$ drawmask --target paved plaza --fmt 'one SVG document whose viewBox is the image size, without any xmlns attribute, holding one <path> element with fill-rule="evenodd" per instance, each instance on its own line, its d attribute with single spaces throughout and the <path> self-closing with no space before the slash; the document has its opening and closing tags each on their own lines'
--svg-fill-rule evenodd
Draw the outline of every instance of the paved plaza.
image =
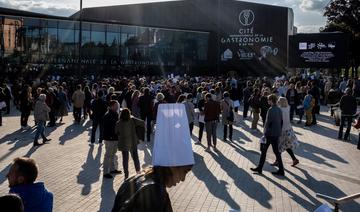
<svg viewBox="0 0 360 212">
<path fill-rule="evenodd" d="M 285 152 L 283 156 L 286 172 L 285 177 L 275 177 L 269 172 L 275 170 L 268 164 L 274 161 L 274 156 L 270 147 L 262 176 L 253 174 L 249 169 L 257 165 L 259 158 L 259 139 L 261 135 L 262 125 L 261 120 L 259 126 L 259 132 L 252 132 L 249 127 L 251 121 L 241 121 L 234 129 L 234 142 L 224 142 L 218 139 L 218 147 L 220 152 L 205 153 L 206 133 L 201 145 L 193 145 L 196 164 L 184 182 L 169 190 L 171 200 L 174 211 L 228 211 L 232 209 L 240 211 L 312 211 L 326 201 L 315 197 L 316 192 L 336 197 L 347 195 L 360 192 L 360 150 L 356 149 L 357 141 L 357 132 L 353 129 L 350 142 L 336 140 L 338 127 L 334 126 L 329 114 L 324 110 L 320 116 L 318 125 L 310 128 L 305 128 L 301 125 L 293 124 L 301 145 L 294 151 L 301 163 L 295 168 L 291 166 L 291 157 Z M 64 121 L 55 128 L 47 128 L 48 137 L 52 139 L 50 143 L 37 148 L 32 147 L 34 129 L 27 131 L 20 130 L 20 119 L 19 114 L 13 111 L 12 115 L 4 118 L 3 125 L 0 129 L 0 195 L 5 195 L 9 191 L 6 176 L 13 158 L 21 156 L 33 157 L 37 161 L 40 170 L 39 181 L 44 181 L 49 190 L 54 193 L 54 211 L 111 211 L 116 193 L 123 180 L 124 175 L 118 175 L 112 180 L 102 178 L 102 164 L 105 148 L 98 145 L 90 148 L 88 144 L 91 128 L 91 121 L 87 120 L 80 125 L 73 124 L 71 113 Z M 140 162 L 143 168 L 150 165 L 151 157 L 151 144 L 141 143 L 139 147 Z M 360 211 L 360 201 L 352 201 L 342 206 L 341 211 Z M 130 173 L 135 173 L 133 163 L 130 159 Z M 218 127 L 218 137 L 222 139 L 222 128 Z M 118 152 L 119 164 L 121 164 L 121 154 Z M 193 134 L 198 135 L 196 126 Z M 31 116 L 29 123 L 34 125 Z"/>
</svg>

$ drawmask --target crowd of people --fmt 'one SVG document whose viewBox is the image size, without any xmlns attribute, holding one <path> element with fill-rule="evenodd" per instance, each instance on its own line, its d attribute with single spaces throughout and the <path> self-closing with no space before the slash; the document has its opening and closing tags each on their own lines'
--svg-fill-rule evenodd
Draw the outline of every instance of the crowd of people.
<svg viewBox="0 0 360 212">
<path fill-rule="evenodd" d="M 360 97 L 360 79 L 338 79 L 334 77 L 326 77 L 318 78 L 297 76 L 271 79 L 267 78 L 252 78 L 242 79 L 215 77 L 176 77 L 172 78 L 138 77 L 105 78 L 96 80 L 81 79 L 66 79 L 54 80 L 44 83 L 39 82 L 29 85 L 22 82 L 4 83 L 0 91 L 0 106 L 2 105 L 0 116 L 0 127 L 2 118 L 2 112 L 10 113 L 12 104 L 20 111 L 20 128 L 25 131 L 31 128 L 29 119 L 32 109 L 34 113 L 34 123 L 36 127 L 34 146 L 39 146 L 52 140 L 46 137 L 45 126 L 54 127 L 72 110 L 74 118 L 74 125 L 90 119 L 92 124 L 91 135 L 89 141 L 90 146 L 105 144 L 105 154 L 103 164 L 103 178 L 113 178 L 115 174 L 123 173 L 116 166 L 116 152 L 121 150 L 125 180 L 130 178 L 128 165 L 130 152 L 138 176 L 141 172 L 137 147 L 140 141 L 150 142 L 157 122 L 158 108 L 163 104 L 176 103 L 185 105 L 189 134 L 194 138 L 196 144 L 202 144 L 204 130 L 206 134 L 206 151 L 219 151 L 217 147 L 218 141 L 217 129 L 220 122 L 223 132 L 222 141 L 233 141 L 233 125 L 238 124 L 240 119 L 251 121 L 251 128 L 254 133 L 258 132 L 260 117 L 264 130 L 261 139 L 261 154 L 258 166 L 250 169 L 256 173 L 261 174 L 268 148 L 271 145 L 277 160 L 271 164 L 279 168 L 274 175 L 285 175 L 285 170 L 282 160 L 281 153 L 286 151 L 291 157 L 293 161 L 292 166 L 296 166 L 299 162 L 293 151 L 299 144 L 291 125 L 310 127 L 317 124 L 317 117 L 320 112 L 320 105 L 334 105 L 339 104 L 340 116 L 339 139 L 348 140 L 353 120 L 357 112 L 357 104 L 356 97 Z M 35 163 L 29 159 L 16 159 L 13 166 L 17 165 L 17 170 L 23 171 L 18 167 Z M 193 165 L 186 162 L 184 170 L 185 176 Z M 166 172 L 155 167 L 150 173 L 161 173 Z M 195 124 L 199 128 L 197 136 L 192 134 Z M 22 193 L 12 188 L 11 192 L 23 197 Z M 36 176 L 26 180 L 26 183 L 34 183 Z M 30 202 L 24 201 L 25 209 L 29 207 Z M 346 124 L 347 129 L 343 138 L 343 129 Z M 244 112 L 238 112 L 241 104 Z M 37 141 L 41 135 L 43 142 Z M 9 172 L 9 183 L 11 175 Z"/>
</svg>

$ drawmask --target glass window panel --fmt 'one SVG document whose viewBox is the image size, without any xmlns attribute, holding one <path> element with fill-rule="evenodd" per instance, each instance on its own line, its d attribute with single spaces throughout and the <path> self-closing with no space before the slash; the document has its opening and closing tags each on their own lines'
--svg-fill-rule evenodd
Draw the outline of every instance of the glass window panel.
<svg viewBox="0 0 360 212">
<path fill-rule="evenodd" d="M 74 29 L 75 25 L 75 23 L 71 21 L 65 21 L 61 20 L 60 22 L 59 20 L 58 26 L 59 28 L 66 29 Z"/>
<path fill-rule="evenodd" d="M 91 34 L 91 41 L 96 45 L 100 45 L 105 44 L 105 32 L 103 31 L 92 31 Z"/>
<path fill-rule="evenodd" d="M 35 27 L 39 27 L 40 25 L 40 19 L 34 18 L 23 18 L 24 22 L 24 25 L 29 27 L 31 26 Z"/>
</svg>

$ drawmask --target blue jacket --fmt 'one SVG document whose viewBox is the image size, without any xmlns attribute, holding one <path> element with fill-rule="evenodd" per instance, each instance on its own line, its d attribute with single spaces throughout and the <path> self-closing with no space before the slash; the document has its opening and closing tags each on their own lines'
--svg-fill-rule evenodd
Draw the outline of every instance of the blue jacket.
<svg viewBox="0 0 360 212">
<path fill-rule="evenodd" d="M 18 185 L 11 188 L 9 192 L 12 193 L 18 194 L 21 198 L 23 202 L 24 206 L 24 212 L 52 212 L 53 206 L 53 194 L 46 189 L 43 182 L 37 182 L 37 183 L 22 185 Z"/>
</svg>

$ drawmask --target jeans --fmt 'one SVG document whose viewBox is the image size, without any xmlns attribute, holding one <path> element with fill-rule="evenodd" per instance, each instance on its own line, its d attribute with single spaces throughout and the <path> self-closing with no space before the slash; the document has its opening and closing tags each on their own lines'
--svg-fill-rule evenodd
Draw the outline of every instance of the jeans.
<svg viewBox="0 0 360 212">
<path fill-rule="evenodd" d="M 249 107 L 249 103 L 244 101 L 243 112 L 243 118 L 247 118 Z"/>
<path fill-rule="evenodd" d="M 81 108 L 78 108 L 74 106 L 73 109 L 73 115 L 76 122 L 80 122 L 81 118 L 81 109 L 83 108 L 79 107 Z"/>
<path fill-rule="evenodd" d="M 343 135 L 343 130 L 345 122 L 346 122 L 347 126 L 347 128 L 344 136 L 344 140 L 347 140 L 350 134 L 351 128 L 351 126 L 353 118 L 352 116 L 341 116 L 340 126 L 339 131 L 338 138 L 341 139 L 342 139 Z"/>
<path fill-rule="evenodd" d="M 267 151 L 269 146 L 271 145 L 274 153 L 278 162 L 279 166 L 279 172 L 284 172 L 284 169 L 282 160 L 281 155 L 278 148 L 278 141 L 279 137 L 267 136 L 266 137 L 266 142 L 261 149 L 261 154 L 259 163 L 258 167 L 261 171 L 265 162 Z"/>
<path fill-rule="evenodd" d="M 150 142 L 150 138 L 152 131 L 151 123 L 152 117 L 152 115 L 150 114 L 141 114 L 141 118 L 144 122 L 146 119 L 146 124 L 147 128 L 146 133 L 146 138 L 148 142 Z"/>
<path fill-rule="evenodd" d="M 125 177 L 125 179 L 129 177 L 128 165 L 129 159 L 129 151 L 122 151 L 123 161 L 123 166 Z M 131 155 L 135 166 L 135 169 L 138 173 L 140 170 L 140 164 L 138 154 L 137 147 L 133 148 L 135 149 L 130 150 Z"/>
<path fill-rule="evenodd" d="M 38 143 L 39 136 L 41 135 L 42 139 L 45 140 L 46 140 L 46 137 L 44 133 L 45 127 L 46 122 L 44 121 L 37 121 L 37 125 L 36 132 L 35 136 L 34 143 Z"/>
<path fill-rule="evenodd" d="M 229 139 L 232 140 L 233 130 L 233 125 L 231 124 L 228 125 L 224 124 L 223 132 L 224 136 L 224 141 L 226 140 L 227 136 L 227 131 L 229 125 Z"/>
<path fill-rule="evenodd" d="M 199 137 L 199 142 L 201 142 L 203 134 L 205 123 L 199 122 L 199 134 L 198 139 Z"/>
<path fill-rule="evenodd" d="M 95 143 L 96 129 L 97 131 L 98 125 L 99 127 L 99 143 L 102 143 L 103 139 L 103 122 L 102 120 L 94 119 L 92 121 L 92 126 L 91 139 L 91 143 Z"/>
<path fill-rule="evenodd" d="M 207 141 L 208 147 L 212 146 L 212 143 L 214 147 L 216 147 L 217 141 L 217 137 L 216 133 L 217 127 L 217 122 L 216 120 L 214 121 L 207 121 L 205 124 L 207 136 Z M 211 143 L 211 139 L 212 137 L 213 141 Z"/>
<path fill-rule="evenodd" d="M 118 141 L 110 141 L 106 140 L 104 141 L 105 145 L 105 152 L 103 166 L 103 173 L 106 174 L 110 173 L 112 171 L 117 170 L 117 158 L 116 156 L 117 148 Z"/>
</svg>

